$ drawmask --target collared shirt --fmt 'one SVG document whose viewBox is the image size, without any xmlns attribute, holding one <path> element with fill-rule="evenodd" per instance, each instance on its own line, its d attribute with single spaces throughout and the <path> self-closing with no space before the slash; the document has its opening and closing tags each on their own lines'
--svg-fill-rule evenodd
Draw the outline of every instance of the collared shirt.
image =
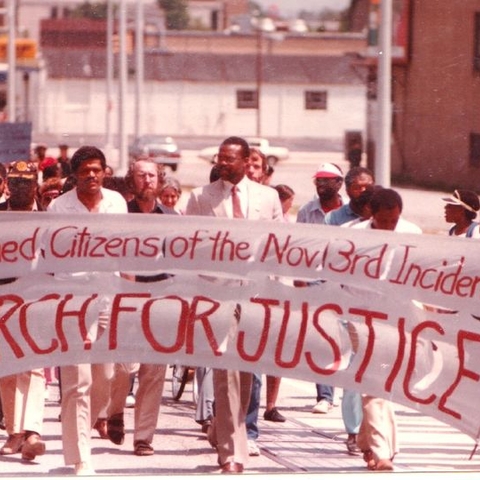
<svg viewBox="0 0 480 480">
<path fill-rule="evenodd" d="M 77 197 L 76 187 L 53 200 L 48 207 L 47 211 L 57 213 L 68 213 L 72 214 L 79 213 L 91 213 L 88 209 Z M 123 196 L 119 193 L 113 190 L 101 188 L 102 198 L 99 204 L 98 212 L 93 213 L 128 213 L 127 204 Z M 73 273 L 57 273 L 54 277 L 71 279 L 76 277 L 80 277 L 85 279 L 97 277 L 103 277 L 107 280 L 116 273 L 108 272 L 77 272 Z M 111 295 L 102 295 L 100 302 L 100 315 L 104 315 L 111 310 Z"/>
<path fill-rule="evenodd" d="M 237 194 L 240 200 L 241 209 L 244 217 L 247 218 L 248 206 L 248 184 L 246 180 L 247 176 L 244 176 L 240 182 L 236 184 L 237 190 Z M 233 212 L 232 195 L 232 189 L 234 185 L 227 181 L 221 180 L 223 185 L 224 201 L 225 210 L 228 218 L 234 218 Z"/>
<path fill-rule="evenodd" d="M 327 225 L 334 225 L 338 226 L 356 219 L 360 218 L 351 208 L 349 203 L 343 205 L 339 208 L 328 212 L 325 216 L 324 223 Z"/>
<path fill-rule="evenodd" d="M 51 202 L 47 209 L 49 212 L 62 213 L 91 213 L 88 209 L 78 198 L 76 190 L 75 188 L 57 197 Z M 101 189 L 102 198 L 99 204 L 98 213 L 128 213 L 126 201 L 121 194 L 113 190 L 102 188 Z"/>
<path fill-rule="evenodd" d="M 296 223 L 325 224 L 325 217 L 328 212 L 326 212 L 322 209 L 321 204 L 319 198 L 314 199 L 306 204 L 298 211 Z M 340 200 L 343 204 L 343 200 L 340 196 Z"/>
</svg>

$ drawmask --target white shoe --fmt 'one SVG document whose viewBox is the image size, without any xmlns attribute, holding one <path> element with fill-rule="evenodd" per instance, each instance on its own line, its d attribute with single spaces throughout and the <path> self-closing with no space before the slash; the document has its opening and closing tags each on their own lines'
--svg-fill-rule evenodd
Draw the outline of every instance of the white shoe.
<svg viewBox="0 0 480 480">
<path fill-rule="evenodd" d="M 330 404 L 327 400 L 323 399 L 322 399 L 313 407 L 312 412 L 313 413 L 325 414 L 329 412 L 332 408 L 332 404 Z"/>
<path fill-rule="evenodd" d="M 96 473 L 91 466 L 91 465 L 86 462 L 80 462 L 74 465 L 75 472 L 75 475 L 82 476 L 91 476 L 96 474 Z"/>
<path fill-rule="evenodd" d="M 256 440 L 250 439 L 249 438 L 247 442 L 248 444 L 248 452 L 249 456 L 260 456 L 260 450 L 255 441 Z"/>
<path fill-rule="evenodd" d="M 133 395 L 128 395 L 126 399 L 125 406 L 127 408 L 133 408 L 135 405 L 135 396 Z"/>
</svg>

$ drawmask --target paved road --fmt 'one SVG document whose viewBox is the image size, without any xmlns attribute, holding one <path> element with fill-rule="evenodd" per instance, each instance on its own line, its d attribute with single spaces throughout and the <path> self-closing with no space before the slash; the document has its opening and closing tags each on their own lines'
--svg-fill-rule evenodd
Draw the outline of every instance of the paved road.
<svg viewBox="0 0 480 480">
<path fill-rule="evenodd" d="M 308 474 L 318 476 L 332 476 L 337 480 L 344 475 L 350 479 L 352 474 L 367 474 L 362 457 L 348 456 L 344 443 L 346 438 L 339 405 L 326 415 L 311 414 L 315 392 L 313 384 L 296 380 L 282 379 L 278 405 L 288 420 L 282 425 L 259 420 L 261 457 L 251 457 L 245 472 L 255 474 L 255 478 L 271 478 L 272 474 L 301 475 L 302 480 L 309 478 Z M 119 447 L 98 437 L 93 430 L 93 461 L 97 474 L 110 476 L 131 475 L 154 478 L 198 474 L 209 477 L 220 473 L 216 463 L 216 455 L 193 419 L 194 411 L 190 382 L 179 403 L 172 400 L 169 380 L 165 388 L 163 404 L 154 441 L 155 455 L 151 457 L 135 457 L 132 452 L 133 409 L 126 409 L 126 439 L 124 445 Z M 396 405 L 401 450 L 395 461 L 396 478 L 402 477 L 411 480 L 412 474 L 427 472 L 435 478 L 455 474 L 455 479 L 477 479 L 480 471 L 480 453 L 468 460 L 474 444 L 470 438 L 439 422 L 409 409 Z M 18 455 L 1 457 L 0 462 L 0 478 L 43 476 L 67 477 L 73 474 L 73 468 L 63 466 L 57 385 L 50 385 L 43 430 L 48 452 L 31 463 L 22 462 Z M 263 388 L 261 415 L 263 413 L 265 387 Z M 385 474 L 370 473 L 377 479 Z M 2 430 L 0 442 L 6 438 Z M 341 389 L 336 396 L 341 397 Z"/>
</svg>

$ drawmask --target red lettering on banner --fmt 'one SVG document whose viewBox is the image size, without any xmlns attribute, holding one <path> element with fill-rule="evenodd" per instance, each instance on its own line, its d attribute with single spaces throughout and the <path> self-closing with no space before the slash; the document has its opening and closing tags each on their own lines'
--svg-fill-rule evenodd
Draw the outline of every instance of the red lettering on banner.
<svg viewBox="0 0 480 480">
<path fill-rule="evenodd" d="M 63 322 L 66 317 L 78 317 L 78 324 L 82 341 L 84 345 L 84 350 L 90 350 L 92 345 L 92 339 L 88 338 L 88 332 L 86 322 L 87 311 L 92 301 L 94 301 L 98 296 L 97 294 L 93 294 L 83 302 L 79 310 L 66 310 L 67 304 L 75 297 L 71 294 L 67 294 L 60 302 L 56 311 L 55 326 L 59 342 L 60 342 L 60 349 L 63 353 L 68 350 L 68 343 L 63 330 Z"/>
<path fill-rule="evenodd" d="M 369 278 L 378 279 L 380 278 L 382 264 L 388 245 L 384 243 L 377 256 L 356 253 L 356 249 L 354 243 L 350 241 L 347 241 L 347 247 L 343 250 L 339 250 L 334 254 L 343 259 L 343 263 L 337 264 L 337 259 L 333 257 L 333 260 L 326 263 L 326 266 L 331 270 L 337 273 L 348 273 L 351 275 L 357 274 L 357 269 L 362 271 L 365 276 Z M 330 259 L 331 254 L 329 253 L 328 258 Z"/>
<path fill-rule="evenodd" d="M 240 242 L 237 244 L 230 239 L 230 232 L 223 232 L 219 231 L 215 236 L 209 238 L 213 243 L 211 259 L 214 261 L 224 261 L 247 260 L 251 257 L 249 251 L 250 245 L 246 242 Z M 244 250 L 248 253 L 243 254 Z"/>
<path fill-rule="evenodd" d="M 302 301 L 302 315 L 299 332 L 296 336 L 296 343 L 293 358 L 289 361 L 282 360 L 282 354 L 287 338 L 287 334 L 290 317 L 290 301 L 284 301 L 284 312 L 279 337 L 275 351 L 275 363 L 281 367 L 286 368 L 293 368 L 297 366 L 300 361 L 303 348 L 308 324 L 308 303 Z M 309 354 L 307 351 L 306 354 L 307 359 L 309 358 Z"/>
<path fill-rule="evenodd" d="M 81 230 L 74 226 L 66 226 L 54 231 L 51 235 L 49 245 L 50 253 L 57 258 L 115 258 L 132 256 L 137 257 L 155 257 L 160 251 L 159 246 L 155 245 L 155 242 L 160 242 L 160 238 L 156 237 L 114 237 L 94 236 L 89 232 L 88 227 L 84 227 Z"/>
<path fill-rule="evenodd" d="M 128 299 L 146 299 L 151 298 L 151 294 L 145 293 L 147 294 L 116 294 L 112 302 L 112 310 L 110 323 L 109 328 L 109 350 L 115 350 L 117 347 L 118 329 L 118 325 L 119 317 L 122 312 L 134 312 L 138 310 L 137 307 L 130 307 L 122 305 L 122 301 L 127 298 Z"/>
<path fill-rule="evenodd" d="M 263 325 L 256 351 L 252 354 L 248 354 L 245 349 L 246 331 L 238 331 L 237 350 L 240 358 L 247 361 L 254 362 L 259 361 L 264 352 L 267 343 L 271 322 L 271 306 L 277 306 L 281 303 L 277 300 L 257 298 L 254 297 L 249 299 L 251 303 L 263 305 L 264 309 Z M 278 344 L 281 342 L 277 342 L 277 350 L 278 348 Z"/>
<path fill-rule="evenodd" d="M 295 267 L 303 264 L 310 269 L 314 264 L 315 260 L 321 260 L 321 254 L 318 250 L 310 254 L 307 248 L 302 247 L 290 246 L 292 236 L 288 235 L 285 242 L 281 246 L 275 234 L 271 233 L 268 236 L 263 252 L 260 259 L 261 262 L 265 262 L 267 258 L 271 255 L 270 249 L 273 249 L 273 254 L 276 258 L 276 261 L 280 264 L 285 263 L 292 267 Z"/>
<path fill-rule="evenodd" d="M 186 354 L 194 354 L 194 332 L 195 322 L 199 321 L 202 323 L 206 336 L 208 342 L 215 356 L 221 356 L 222 354 L 219 350 L 219 345 L 215 337 L 210 321 L 210 316 L 217 311 L 220 305 L 220 302 L 201 296 L 195 296 L 192 301 L 192 305 L 189 311 L 186 329 Z M 206 310 L 200 311 L 200 307 L 206 304 L 210 306 Z"/>
<path fill-rule="evenodd" d="M 49 347 L 44 349 L 40 348 L 31 335 L 30 335 L 27 323 L 27 311 L 29 307 L 38 303 L 44 302 L 52 300 L 58 300 L 61 296 L 57 294 L 48 294 L 36 301 L 31 302 L 23 304 L 20 310 L 20 315 L 19 319 L 21 332 L 27 343 L 35 354 L 47 354 L 51 353 L 57 349 L 59 343 L 57 339 L 55 338 L 52 339 Z M 37 316 L 36 320 L 37 324 L 42 322 L 45 320 L 42 317 L 38 318 Z"/>
<path fill-rule="evenodd" d="M 354 315 L 358 315 L 365 318 L 365 324 L 368 328 L 368 332 L 367 345 L 364 354 L 364 356 L 358 370 L 355 375 L 355 380 L 357 383 L 361 383 L 364 374 L 368 366 L 372 356 L 375 343 L 375 331 L 373 327 L 373 319 L 382 320 L 388 320 L 388 316 L 384 313 L 362 309 L 352 308 L 348 312 Z"/>
<path fill-rule="evenodd" d="M 37 242 L 37 236 L 40 228 L 36 228 L 32 236 L 25 239 L 20 243 L 14 240 L 6 241 L 0 245 L 0 262 L 15 263 L 20 258 L 27 261 L 33 261 L 35 258 L 35 254 Z"/>
<path fill-rule="evenodd" d="M 311 352 L 306 352 L 305 355 L 307 363 L 314 372 L 325 375 L 332 375 L 337 371 L 340 365 L 341 357 L 341 352 L 339 347 L 336 343 L 333 338 L 329 336 L 325 330 L 320 326 L 320 316 L 322 312 L 330 310 L 339 315 L 344 314 L 340 306 L 335 304 L 325 304 L 316 310 L 313 315 L 313 325 L 315 328 L 328 343 L 331 346 L 333 355 L 333 364 L 332 368 L 322 368 L 315 364 Z"/>
<path fill-rule="evenodd" d="M 406 345 L 405 322 L 405 318 L 400 317 L 398 323 L 398 329 L 399 339 L 397 353 L 396 358 L 391 371 L 389 375 L 385 384 L 385 389 L 387 392 L 391 392 L 394 382 L 400 370 L 404 358 Z"/>
<path fill-rule="evenodd" d="M 16 311 L 16 310 L 20 308 L 23 303 L 23 299 L 21 297 L 11 294 L 13 295 L 2 295 L 0 298 L 0 307 L 2 307 L 9 302 L 14 304 L 0 317 L 0 332 L 7 342 L 17 358 L 21 358 L 25 356 L 25 354 L 8 329 L 6 325 L 7 322 L 12 316 Z"/>
<path fill-rule="evenodd" d="M 188 238 L 180 237 L 176 237 L 169 241 L 168 249 L 169 253 L 175 258 L 179 258 L 184 256 L 188 252 L 189 259 L 193 260 L 195 255 L 197 244 L 204 240 L 200 237 L 200 231 L 196 230 L 193 235 Z"/>
<path fill-rule="evenodd" d="M 480 343 L 480 335 L 469 331 L 459 330 L 457 337 L 457 345 L 459 365 L 456 379 L 452 384 L 439 399 L 438 409 L 441 411 L 458 419 L 462 418 L 461 414 L 451 409 L 446 406 L 448 399 L 453 393 L 461 382 L 462 377 L 469 378 L 477 382 L 480 380 L 480 375 L 477 373 L 465 368 L 465 347 L 464 342 L 468 341 Z"/>
<path fill-rule="evenodd" d="M 444 336 L 444 331 L 440 325 L 432 321 L 427 321 L 421 323 L 414 328 L 411 333 L 411 343 L 410 356 L 407 365 L 407 371 L 406 371 L 403 383 L 403 388 L 405 396 L 414 402 L 422 404 L 428 404 L 433 403 L 436 398 L 435 394 L 430 395 L 427 399 L 422 399 L 415 396 L 410 392 L 409 385 L 413 372 L 414 373 L 416 361 L 417 339 L 421 332 L 426 329 L 432 329 Z"/>
<path fill-rule="evenodd" d="M 67 249 L 61 252 L 57 250 L 55 246 L 56 244 L 57 235 L 61 235 L 64 231 L 74 229 L 72 230 L 76 230 L 76 226 L 67 226 L 62 228 L 61 228 L 53 233 L 50 239 L 49 249 L 53 256 L 59 258 L 65 258 L 69 256 L 72 256 L 72 251 Z"/>
<path fill-rule="evenodd" d="M 143 307 L 141 316 L 142 324 L 142 329 L 146 339 L 155 351 L 158 351 L 164 353 L 173 353 L 179 350 L 183 347 L 185 341 L 186 335 L 187 322 L 189 317 L 190 309 L 187 301 L 178 296 L 171 295 L 159 298 L 153 298 L 145 303 Z M 155 303 L 168 301 L 169 300 L 179 301 L 181 306 L 181 311 L 177 329 L 177 336 L 175 342 L 172 346 L 165 346 L 163 345 L 155 339 L 150 325 L 151 323 L 151 308 Z"/>
</svg>

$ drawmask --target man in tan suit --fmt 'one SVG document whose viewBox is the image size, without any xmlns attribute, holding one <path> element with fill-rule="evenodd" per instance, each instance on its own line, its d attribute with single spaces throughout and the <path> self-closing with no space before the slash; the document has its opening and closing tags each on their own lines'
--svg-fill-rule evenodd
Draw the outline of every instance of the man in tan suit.
<svg viewBox="0 0 480 480">
<path fill-rule="evenodd" d="M 250 153 L 249 144 L 241 137 L 229 137 L 221 143 L 216 159 L 220 179 L 203 187 L 193 189 L 186 210 L 186 215 L 199 215 L 232 218 L 243 218 L 249 220 L 271 220 L 282 221 L 282 211 L 277 192 L 272 188 L 250 181 L 245 173 Z M 242 473 L 248 454 L 245 420 L 249 402 L 252 378 L 250 373 L 228 370 L 214 369 L 215 416 L 209 438 L 210 442 L 217 448 L 218 460 L 223 473 Z M 242 285 L 237 281 L 236 286 Z"/>
</svg>

